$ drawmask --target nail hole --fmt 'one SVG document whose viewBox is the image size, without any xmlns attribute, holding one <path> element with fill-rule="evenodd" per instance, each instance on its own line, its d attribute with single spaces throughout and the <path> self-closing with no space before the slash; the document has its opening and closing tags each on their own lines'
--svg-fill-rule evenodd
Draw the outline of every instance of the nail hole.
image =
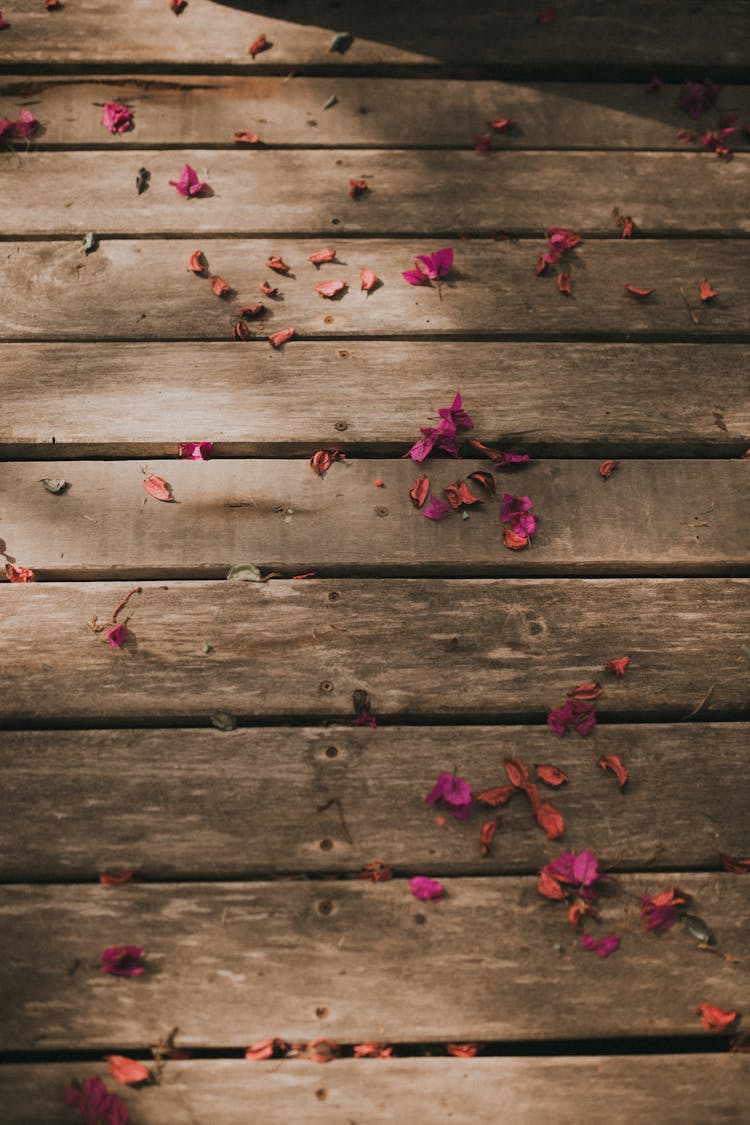
<svg viewBox="0 0 750 1125">
<path fill-rule="evenodd" d="M 376 514 L 380 517 L 384 517 L 388 516 L 389 512 L 388 507 L 377 507 L 376 510 Z"/>
<path fill-rule="evenodd" d="M 335 430 L 342 432 L 346 431 L 349 425 L 344 421 L 337 421 L 334 426 Z M 339 354 L 342 358 L 346 358 L 349 353 L 339 352 Z"/>
<path fill-rule="evenodd" d="M 328 758 L 334 758 L 338 756 L 338 750 L 336 746 L 330 746 L 326 749 L 325 753 Z"/>
<path fill-rule="evenodd" d="M 318 905 L 318 910 L 321 915 L 330 915 L 333 910 L 333 903 L 329 900 L 322 900 Z"/>
<path fill-rule="evenodd" d="M 329 693 L 333 691 L 333 684 L 329 681 L 322 681 L 319 686 L 320 690 L 325 693 Z"/>
<path fill-rule="evenodd" d="M 415 915 L 415 922 L 419 925 L 425 924 L 427 918 L 422 914 L 419 913 Z"/>
<path fill-rule="evenodd" d="M 327 324 L 331 324 L 335 321 L 334 320 L 333 316 L 329 315 L 328 315 L 324 317 L 324 323 Z"/>
<path fill-rule="evenodd" d="M 342 349 L 337 352 L 339 358 L 344 359 L 349 358 L 350 353 L 347 349 Z M 343 428 L 345 428 L 346 424 L 343 424 Z M 338 424 L 336 428 L 339 428 Z"/>
<path fill-rule="evenodd" d="M 340 223 L 340 219 L 336 218 L 332 218 L 331 222 L 333 226 L 334 225 L 339 225 Z"/>
<path fill-rule="evenodd" d="M 315 1095 L 318 1100 L 323 1101 L 327 1098 L 327 1092 L 325 1088 L 319 1088 L 315 1091 Z"/>
<path fill-rule="evenodd" d="M 330 602 L 334 602 L 339 600 L 340 594 L 336 591 L 331 591 L 328 596 Z"/>
<path fill-rule="evenodd" d="M 320 841 L 320 849 L 326 851 L 330 851 L 333 847 L 333 841 L 329 838 L 325 838 Z"/>
<path fill-rule="evenodd" d="M 329 1015 L 327 1007 L 320 1006 L 315 1009 L 316 1016 L 320 1019 L 324 1019 Z"/>
</svg>

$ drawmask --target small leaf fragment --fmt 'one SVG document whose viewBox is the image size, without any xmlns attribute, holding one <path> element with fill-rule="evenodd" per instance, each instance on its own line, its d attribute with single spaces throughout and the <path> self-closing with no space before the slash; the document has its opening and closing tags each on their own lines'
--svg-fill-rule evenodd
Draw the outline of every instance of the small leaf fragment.
<svg viewBox="0 0 750 1125">
<path fill-rule="evenodd" d="M 600 476 L 604 479 L 608 479 L 619 466 L 619 461 L 615 460 L 606 460 L 599 464 L 598 471 Z"/>
<path fill-rule="evenodd" d="M 99 244 L 98 238 L 96 236 L 93 232 L 87 232 L 83 237 L 82 242 L 82 246 L 85 254 L 87 255 L 93 252 L 98 248 Z"/>
<path fill-rule="evenodd" d="M 655 291 L 651 288 L 640 288 L 631 284 L 625 284 L 624 287 L 629 294 L 638 299 L 643 299 L 648 297 Z"/>
<path fill-rule="evenodd" d="M 58 495 L 65 492 L 69 487 L 69 481 L 62 479 L 41 478 L 41 482 L 47 492 Z"/>
<path fill-rule="evenodd" d="M 617 779 L 620 789 L 623 789 L 627 782 L 629 777 L 628 771 L 617 754 L 612 754 L 601 757 L 598 761 L 598 764 L 604 771 L 611 770 Z"/>
<path fill-rule="evenodd" d="M 323 110 L 329 109 L 335 106 L 338 102 L 337 96 L 333 93 L 328 99 L 323 106 Z"/>
<path fill-rule="evenodd" d="M 418 477 L 410 490 L 409 494 L 412 501 L 416 508 L 421 508 L 424 504 L 429 493 L 430 485 L 429 479 L 427 475 L 423 475 Z"/>
<path fill-rule="evenodd" d="M 213 650 L 213 646 L 209 643 L 204 641 L 201 647 L 201 649 L 204 654 L 210 654 Z"/>
<path fill-rule="evenodd" d="M 698 916 L 686 913 L 682 917 L 685 928 L 692 937 L 699 942 L 706 945 L 711 945 L 715 944 L 715 940 L 714 936 L 704 921 Z"/>
<path fill-rule="evenodd" d="M 236 718 L 231 714 L 222 710 L 218 710 L 213 712 L 210 718 L 212 724 L 215 728 L 224 732 L 229 732 L 236 728 L 238 724 Z"/>
<path fill-rule="evenodd" d="M 537 778 L 545 784 L 552 787 L 558 787 L 568 782 L 569 780 L 568 776 L 556 766 L 549 764 L 536 765 Z"/>
<path fill-rule="evenodd" d="M 144 193 L 149 187 L 150 181 L 150 172 L 146 167 L 141 167 L 138 171 L 136 178 L 136 184 L 137 192 L 139 195 Z"/>
<path fill-rule="evenodd" d="M 243 581 L 262 582 L 263 578 L 260 570 L 254 564 L 246 563 L 233 565 L 227 574 L 227 580 L 234 581 Z"/>
</svg>

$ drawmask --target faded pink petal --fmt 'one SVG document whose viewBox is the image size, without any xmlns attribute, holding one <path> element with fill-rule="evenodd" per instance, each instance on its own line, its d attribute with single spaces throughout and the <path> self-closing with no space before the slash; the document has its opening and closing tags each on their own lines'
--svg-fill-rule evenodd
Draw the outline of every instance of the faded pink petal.
<svg viewBox="0 0 750 1125">
<path fill-rule="evenodd" d="M 119 623 L 108 629 L 105 633 L 109 646 L 114 649 L 121 648 L 127 638 L 127 629 L 125 623 Z"/>
<path fill-rule="evenodd" d="M 415 898 L 427 901 L 441 901 L 445 893 L 443 885 L 437 881 L 425 876 L 415 876 L 408 880 L 411 891 Z"/>
<path fill-rule="evenodd" d="M 599 957 L 603 958 L 607 957 L 618 949 L 620 942 L 619 936 L 614 934 L 598 939 L 584 933 L 581 937 L 581 946 L 586 950 L 595 952 Z"/>
<path fill-rule="evenodd" d="M 569 697 L 564 705 L 548 714 L 547 723 L 551 730 L 561 738 L 568 730 L 575 729 L 580 736 L 587 736 L 596 727 L 596 717 L 594 709 L 585 701 Z"/>
<path fill-rule="evenodd" d="M 506 492 L 502 495 L 500 517 L 501 522 L 509 522 L 516 519 L 522 514 L 527 512 L 533 507 L 533 503 L 528 496 L 521 497 L 515 496 Z"/>
<path fill-rule="evenodd" d="M 187 198 L 200 196 L 204 191 L 208 185 L 204 182 L 200 181 L 196 172 L 190 165 L 186 164 L 183 167 L 178 181 L 169 181 L 170 185 L 175 187 L 182 196 Z"/>
<path fill-rule="evenodd" d="M 183 459 L 198 460 L 205 460 L 209 458 L 214 444 L 213 441 L 200 441 L 198 442 L 189 442 L 179 443 L 178 448 L 178 456 Z"/>
<path fill-rule="evenodd" d="M 327 248 L 316 252 L 308 257 L 308 261 L 317 266 L 334 260 L 336 252 L 335 249 Z"/>
<path fill-rule="evenodd" d="M 133 113 L 125 106 L 118 103 L 106 103 L 103 107 L 103 111 L 102 122 L 111 133 L 122 133 L 128 131 L 132 128 L 133 120 Z"/>
<path fill-rule="evenodd" d="M 332 298 L 343 291 L 346 287 L 345 281 L 338 279 L 332 279 L 315 285 L 315 290 L 322 298 Z"/>
<path fill-rule="evenodd" d="M 428 502 L 421 511 L 422 515 L 429 519 L 436 521 L 442 520 L 449 516 L 453 510 L 450 504 L 431 495 Z"/>
<path fill-rule="evenodd" d="M 471 811 L 472 801 L 472 789 L 469 783 L 453 774 L 445 772 L 440 775 L 434 787 L 425 798 L 426 803 L 433 805 L 439 801 L 443 801 L 443 807 L 456 818 L 463 820 L 467 819 Z"/>
</svg>

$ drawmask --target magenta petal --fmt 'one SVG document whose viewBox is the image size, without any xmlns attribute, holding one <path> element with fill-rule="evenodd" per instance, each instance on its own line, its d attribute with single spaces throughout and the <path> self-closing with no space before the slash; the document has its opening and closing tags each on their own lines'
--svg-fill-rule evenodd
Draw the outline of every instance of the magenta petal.
<svg viewBox="0 0 750 1125">
<path fill-rule="evenodd" d="M 429 500 L 420 513 L 427 518 L 435 521 L 439 521 L 444 519 L 451 514 L 453 510 L 450 504 L 431 495 Z"/>
<path fill-rule="evenodd" d="M 103 111 L 102 122 L 109 131 L 113 133 L 120 133 L 128 131 L 132 125 L 132 112 L 125 106 L 118 103 L 106 103 L 103 107 Z"/>
<path fill-rule="evenodd" d="M 412 285 L 422 285 L 428 280 L 428 276 L 422 272 L 417 267 L 413 270 L 403 271 L 401 276 Z"/>
<path fill-rule="evenodd" d="M 441 278 L 446 276 L 450 271 L 452 267 L 454 256 L 454 249 L 449 247 L 437 251 L 432 255 L 437 271 L 437 275 Z"/>
<path fill-rule="evenodd" d="M 205 182 L 200 181 L 196 172 L 190 165 L 186 164 L 183 167 L 178 181 L 169 181 L 171 186 L 175 186 L 179 193 L 184 197 L 194 197 L 199 195 L 207 186 Z"/>
<path fill-rule="evenodd" d="M 415 876 L 408 880 L 411 891 L 415 898 L 426 901 L 440 901 L 445 893 L 444 888 L 441 883 L 424 876 Z"/>
<path fill-rule="evenodd" d="M 574 864 L 577 857 L 572 853 L 563 853 L 546 866 L 546 870 L 556 878 L 561 881 L 571 884 L 576 882 L 573 872 Z"/>
<path fill-rule="evenodd" d="M 575 857 L 573 864 L 573 879 L 575 883 L 580 884 L 585 887 L 589 886 L 596 881 L 599 875 L 598 861 L 594 853 L 587 849 Z"/>
<path fill-rule="evenodd" d="M 105 635 L 107 639 L 109 646 L 114 649 L 121 648 L 127 638 L 127 629 L 125 623 L 121 623 L 115 625 L 106 631 Z"/>
</svg>

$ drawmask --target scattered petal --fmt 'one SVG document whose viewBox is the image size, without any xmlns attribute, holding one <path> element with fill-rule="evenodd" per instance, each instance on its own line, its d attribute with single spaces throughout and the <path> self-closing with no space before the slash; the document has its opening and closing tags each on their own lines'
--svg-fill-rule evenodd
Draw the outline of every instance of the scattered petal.
<svg viewBox="0 0 750 1125">
<path fill-rule="evenodd" d="M 580 700 L 590 701 L 594 700 L 603 694 L 603 690 L 598 682 L 579 684 L 568 693 L 569 697 Z"/>
<path fill-rule="evenodd" d="M 491 142 L 491 136 L 487 134 L 483 135 L 475 136 L 473 140 L 474 150 L 479 153 L 485 153 L 490 150 Z"/>
<path fill-rule="evenodd" d="M 280 256 L 271 256 L 266 262 L 266 267 L 280 273 L 288 273 L 289 267 Z"/>
<path fill-rule="evenodd" d="M 176 16 L 179 16 L 185 10 L 188 5 L 188 0 L 169 0 L 169 6 Z"/>
<path fill-rule="evenodd" d="M 703 1003 L 693 1009 L 693 1014 L 698 1015 L 704 1028 L 709 1032 L 718 1033 L 727 1031 L 738 1018 L 738 1012 L 734 1010 L 726 1011 L 711 1003 Z"/>
<path fill-rule="evenodd" d="M 478 1044 L 474 1043 L 450 1043 L 445 1045 L 447 1054 L 458 1058 L 471 1058 L 476 1056 L 478 1049 Z"/>
<path fill-rule="evenodd" d="M 358 199 L 369 190 L 369 186 L 367 180 L 355 180 L 349 179 L 349 194 L 352 199 Z"/>
<path fill-rule="evenodd" d="M 105 631 L 105 636 L 110 647 L 117 650 L 123 646 L 127 638 L 127 626 L 123 623 L 118 623 L 111 627 Z"/>
<path fill-rule="evenodd" d="M 86 1125 L 98 1124 L 105 1125 L 128 1125 L 130 1119 L 126 1105 L 119 1097 L 109 1091 L 98 1076 L 90 1076 L 85 1079 L 82 1084 L 75 1080 L 65 1090 L 64 1099 L 66 1104 L 78 1110 Z"/>
<path fill-rule="evenodd" d="M 197 197 L 203 194 L 208 185 L 204 182 L 199 180 L 197 173 L 191 166 L 185 164 L 182 169 L 178 181 L 169 181 L 170 185 L 175 187 L 182 196 L 188 198 Z"/>
<path fill-rule="evenodd" d="M 267 281 L 263 281 L 259 287 L 261 292 L 265 295 L 271 297 L 275 297 L 278 293 L 278 287 L 271 286 Z"/>
<path fill-rule="evenodd" d="M 540 873 L 537 888 L 538 893 L 554 901 L 559 901 L 564 899 L 566 893 L 558 880 L 544 868 Z"/>
<path fill-rule="evenodd" d="M 139 964 L 144 952 L 141 948 L 134 946 L 113 946 L 104 950 L 101 955 L 102 971 L 111 975 L 124 976 L 137 976 L 145 973 L 145 967 Z"/>
<path fill-rule="evenodd" d="M 257 145 L 261 143 L 259 135 L 254 132 L 242 129 L 239 129 L 233 135 L 233 142 L 240 144 Z"/>
<path fill-rule="evenodd" d="M 119 1055 L 108 1055 L 106 1058 L 111 1072 L 116 1081 L 126 1085 L 136 1085 L 150 1081 L 152 1076 L 148 1068 L 141 1063 L 128 1057 Z"/>
<path fill-rule="evenodd" d="M 24 584 L 37 581 L 34 571 L 30 568 L 8 563 L 5 568 L 5 574 L 9 581 L 14 584 Z"/>
<path fill-rule="evenodd" d="M 511 529 L 507 528 L 503 530 L 503 543 L 506 548 L 516 551 L 524 549 L 530 545 L 530 541 L 528 535 L 524 534 L 519 534 Z"/>
<path fill-rule="evenodd" d="M 242 320 L 238 320 L 233 323 L 232 328 L 232 338 L 237 341 L 244 342 L 248 341 L 251 337 L 252 334 L 248 325 Z"/>
<path fill-rule="evenodd" d="M 308 261 L 317 266 L 323 263 L 326 263 L 335 260 L 336 253 L 335 249 L 327 248 L 318 251 L 308 257 Z"/>
<path fill-rule="evenodd" d="M 476 800 L 491 807 L 497 807 L 506 804 L 514 795 L 520 791 L 518 786 L 513 784 L 496 787 L 486 790 L 476 796 Z"/>
<path fill-rule="evenodd" d="M 557 787 L 568 782 L 569 778 L 566 774 L 557 767 L 549 764 L 542 764 L 535 767 L 538 779 L 550 787 Z"/>
<path fill-rule="evenodd" d="M 560 837 L 564 832 L 564 819 L 561 813 L 549 802 L 542 802 L 537 808 L 535 814 L 537 822 L 544 831 L 549 839 L 554 839 Z"/>
<path fill-rule="evenodd" d="M 201 441 L 197 442 L 183 442 L 178 444 L 178 457 L 182 459 L 197 460 L 205 460 L 209 458 L 214 444 L 213 441 Z"/>
<path fill-rule="evenodd" d="M 630 284 L 626 284 L 624 287 L 628 293 L 636 298 L 641 299 L 647 298 L 655 291 L 651 288 L 640 288 Z"/>
<path fill-rule="evenodd" d="M 12 25 L 7 20 L 3 19 L 1 11 L 0 13 L 0 30 L 2 30 L 10 27 Z"/>
<path fill-rule="evenodd" d="M 600 476 L 604 479 L 608 479 L 619 466 L 619 460 L 605 460 L 599 465 L 598 470 Z"/>
<path fill-rule="evenodd" d="M 266 307 L 262 302 L 258 302 L 253 305 L 240 307 L 239 315 L 244 318 L 255 318 L 265 313 Z"/>
<path fill-rule="evenodd" d="M 505 118 L 496 118 L 488 122 L 489 126 L 498 133 L 504 133 L 509 131 L 514 128 L 517 123 L 513 118 L 509 117 Z"/>
<path fill-rule="evenodd" d="M 598 765 L 605 771 L 610 770 L 616 777 L 620 788 L 623 789 L 627 782 L 629 777 L 628 771 L 622 762 L 619 756 L 615 754 L 611 754 L 598 759 Z"/>
<path fill-rule="evenodd" d="M 108 872 L 103 872 L 99 874 L 99 881 L 101 885 L 108 886 L 118 886 L 126 884 L 132 880 L 134 873 L 133 869 L 128 868 L 116 873 Z"/>
<path fill-rule="evenodd" d="M 293 327 L 289 327 L 274 333 L 272 333 L 267 337 L 269 341 L 274 348 L 278 348 L 294 336 L 295 330 Z"/>
<path fill-rule="evenodd" d="M 409 886 L 414 897 L 420 900 L 442 902 L 445 893 L 443 885 L 440 882 L 425 876 L 415 876 L 408 880 Z"/>
<path fill-rule="evenodd" d="M 204 275 L 207 268 L 207 262 L 202 251 L 198 250 L 195 250 L 190 257 L 188 264 L 188 269 L 198 275 Z"/>
<path fill-rule="evenodd" d="M 709 280 L 704 278 L 700 285 L 700 299 L 705 302 L 706 301 L 711 300 L 717 297 L 718 293 L 714 291 Z"/>
<path fill-rule="evenodd" d="M 391 869 L 381 861 L 374 861 L 364 865 L 362 871 L 358 873 L 358 878 L 374 882 L 388 881 L 393 878 L 393 873 Z"/>
<path fill-rule="evenodd" d="M 339 1051 L 338 1044 L 327 1038 L 317 1038 L 308 1042 L 304 1051 L 304 1057 L 310 1061 L 321 1063 L 328 1063 L 338 1057 Z"/>
<path fill-rule="evenodd" d="M 439 521 L 444 519 L 451 514 L 453 510 L 450 504 L 433 496 L 430 496 L 429 502 L 422 510 L 421 514 L 427 518 L 435 521 Z"/>
<path fill-rule="evenodd" d="M 672 888 L 655 896 L 641 896 L 641 921 L 644 929 L 649 931 L 664 932 L 671 928 L 677 920 L 677 909 L 689 902 L 689 897 L 677 888 Z"/>
<path fill-rule="evenodd" d="M 224 732 L 228 732 L 235 729 L 238 724 L 236 717 L 228 712 L 221 710 L 214 711 L 209 719 L 215 728 Z"/>
<path fill-rule="evenodd" d="M 487 491 L 490 497 L 495 497 L 496 487 L 495 479 L 492 473 L 478 470 L 468 474 L 468 479 L 476 481 L 479 484 Z"/>
<path fill-rule="evenodd" d="M 263 32 L 248 46 L 248 53 L 253 59 L 259 54 L 271 48 L 274 45 L 268 40 Z"/>
<path fill-rule="evenodd" d="M 345 290 L 346 286 L 345 281 L 338 279 L 321 282 L 315 286 L 315 290 L 322 298 L 332 298 Z"/>
<path fill-rule="evenodd" d="M 630 662 L 630 656 L 625 656 L 621 658 L 611 660 L 605 663 L 604 670 L 615 674 L 616 677 L 624 676 L 626 669 Z"/>
<path fill-rule="evenodd" d="M 579 698 L 569 697 L 564 705 L 548 714 L 547 723 L 550 729 L 561 738 L 568 730 L 575 730 L 584 737 L 591 733 L 597 723 L 594 709 L 584 700 Z"/>
<path fill-rule="evenodd" d="M 164 479 L 154 474 L 150 474 L 143 479 L 143 486 L 149 495 L 158 500 L 166 502 L 174 502 L 174 498 L 171 485 Z"/>
<path fill-rule="evenodd" d="M 583 949 L 595 952 L 600 958 L 606 958 L 619 948 L 620 940 L 619 936 L 614 934 L 598 939 L 584 933 L 581 937 L 581 945 Z"/>
<path fill-rule="evenodd" d="M 224 298 L 231 294 L 232 290 L 230 283 L 218 276 L 214 276 L 211 280 L 211 287 L 214 294 L 219 297 Z"/>
<path fill-rule="evenodd" d="M 362 290 L 369 293 L 377 286 L 379 279 L 374 271 L 369 269 L 362 269 L 360 273 L 361 289 Z"/>
<path fill-rule="evenodd" d="M 353 1045 L 353 1056 L 356 1058 L 370 1057 L 375 1058 L 392 1058 L 394 1050 L 393 1046 L 374 1043 L 364 1043 Z"/>
<path fill-rule="evenodd" d="M 557 282 L 559 291 L 565 295 L 572 296 L 572 282 L 570 273 L 566 272 L 558 273 Z"/>
<path fill-rule="evenodd" d="M 719 853 L 719 857 L 722 864 L 726 870 L 736 874 L 745 874 L 750 873 L 750 858 L 746 859 L 742 859 L 729 856 L 725 853 Z"/>
<path fill-rule="evenodd" d="M 375 487 L 385 487 L 385 485 L 384 481 L 380 479 L 376 479 L 373 483 Z"/>
<path fill-rule="evenodd" d="M 250 1045 L 245 1052 L 245 1059 L 253 1061 L 261 1061 L 272 1058 L 277 1058 L 283 1056 L 289 1049 L 289 1045 L 282 1039 L 276 1037 L 269 1039 L 256 1042 Z"/>
<path fill-rule="evenodd" d="M 504 762 L 504 768 L 507 776 L 512 785 L 517 789 L 526 789 L 529 785 L 531 781 L 528 769 L 523 761 L 519 759 L 506 758 Z"/>
<path fill-rule="evenodd" d="M 322 477 L 328 470 L 333 462 L 345 460 L 345 454 L 339 449 L 333 450 L 317 450 L 310 461 L 310 466 L 317 475 Z"/>
<path fill-rule="evenodd" d="M 133 116 L 132 111 L 122 104 L 116 103 L 106 103 L 103 107 L 102 123 L 112 134 L 126 132 L 132 129 L 133 125 Z"/>
<path fill-rule="evenodd" d="M 482 824 L 480 830 L 480 844 L 482 857 L 486 857 L 489 853 L 493 839 L 501 823 L 501 819 L 496 817 Z"/>
<path fill-rule="evenodd" d="M 472 791 L 470 783 L 453 774 L 444 771 L 440 776 L 430 792 L 425 798 L 425 803 L 432 805 L 441 802 L 442 807 L 457 819 L 466 820 L 470 814 L 472 803 Z"/>
<path fill-rule="evenodd" d="M 444 488 L 444 492 L 451 507 L 456 510 L 463 505 L 470 506 L 483 502 L 472 494 L 465 480 L 459 480 Z"/>
<path fill-rule="evenodd" d="M 416 508 L 421 508 L 424 504 L 429 493 L 430 484 L 428 476 L 424 475 L 417 478 L 409 493 L 411 499 Z"/>
</svg>

